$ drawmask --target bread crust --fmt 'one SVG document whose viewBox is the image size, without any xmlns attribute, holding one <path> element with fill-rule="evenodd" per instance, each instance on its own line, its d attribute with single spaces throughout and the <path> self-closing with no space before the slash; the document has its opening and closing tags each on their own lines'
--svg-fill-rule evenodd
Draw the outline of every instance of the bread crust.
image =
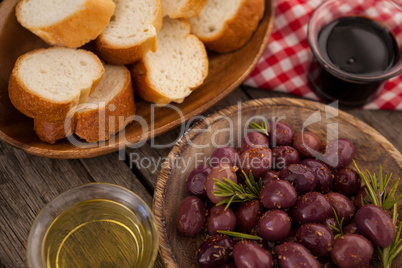
<svg viewBox="0 0 402 268">
<path fill-rule="evenodd" d="M 95 50 L 99 57 L 105 61 L 112 64 L 119 65 L 125 65 L 133 63 L 141 59 L 145 54 L 148 50 L 155 51 L 157 50 L 156 36 L 149 38 L 142 43 L 138 44 L 134 44 L 131 46 L 120 47 L 113 44 L 108 43 L 104 38 L 101 33 L 95 41 Z M 163 15 L 160 1 L 158 1 L 158 5 L 156 7 L 156 15 L 155 19 L 152 24 L 155 28 L 157 34 L 162 27 Z"/>
<path fill-rule="evenodd" d="M 67 132 L 65 129 L 65 120 L 56 121 L 56 122 L 47 121 L 36 119 L 34 119 L 34 130 L 37 135 L 40 139 L 41 141 L 53 144 L 58 140 L 62 139 L 71 135 L 74 133 L 75 122 L 74 121 L 74 117 L 72 117 L 70 123 L 70 128 L 67 128 Z"/>
<path fill-rule="evenodd" d="M 126 78 L 126 82 L 123 90 L 120 91 L 111 101 L 107 103 L 107 106 L 98 109 L 81 112 L 77 111 L 74 116 L 75 126 L 75 134 L 89 142 L 105 141 L 109 139 L 112 134 L 115 134 L 123 129 L 134 120 L 134 116 L 136 112 L 133 89 L 131 79 L 130 72 L 126 69 L 127 73 Z M 101 117 L 98 115 L 105 115 Z M 113 121 L 109 120 L 113 118 Z"/>
<path fill-rule="evenodd" d="M 111 101 L 107 103 L 106 107 L 101 107 L 100 109 L 96 109 L 79 112 L 79 108 L 68 120 L 67 130 L 65 127 L 65 120 L 53 122 L 35 119 L 34 120 L 34 129 L 40 140 L 48 143 L 53 144 L 58 140 L 62 139 L 76 133 L 76 135 L 88 142 L 95 142 L 109 140 L 110 136 L 120 131 L 133 121 L 136 110 L 134 99 L 133 89 L 131 81 L 131 77 L 128 69 L 125 69 L 126 73 L 126 80 L 123 88 Z M 113 121 L 108 119 L 113 118 Z"/>
<path fill-rule="evenodd" d="M 24 0 L 19 2 L 16 8 L 16 15 L 19 22 L 25 27 L 37 35 L 50 45 L 57 45 L 72 48 L 77 48 L 94 39 L 100 34 L 108 23 L 115 10 L 115 3 L 111 0 L 87 0 L 83 9 L 81 9 L 67 17 L 63 20 L 55 24 L 43 27 L 32 27 L 28 25 L 22 20 L 20 15 L 21 9 L 21 5 L 28 0 Z"/>
<path fill-rule="evenodd" d="M 174 13 L 168 14 L 170 18 L 189 18 L 196 17 L 206 4 L 207 0 L 188 0 L 185 4 L 181 9 Z"/>
<path fill-rule="evenodd" d="M 252 36 L 264 14 L 265 8 L 265 0 L 242 0 L 241 5 L 238 10 L 238 11 L 232 19 L 226 21 L 223 28 L 216 35 L 209 37 L 198 36 L 208 49 L 221 53 L 227 53 L 241 48 Z"/>
<path fill-rule="evenodd" d="M 184 100 L 184 98 L 178 99 L 173 99 L 170 97 L 162 94 L 155 88 L 150 80 L 148 73 L 150 72 L 150 66 L 146 63 L 146 58 L 142 58 L 141 60 L 134 64 L 130 66 L 130 69 L 133 81 L 134 89 L 136 95 L 149 102 L 152 102 L 160 106 L 166 105 L 171 102 L 182 103 Z M 205 68 L 202 72 L 202 76 L 204 79 L 200 80 L 198 84 L 194 87 L 190 88 L 190 90 L 194 90 L 201 85 L 208 74 L 208 57 L 206 52 L 204 48 L 202 57 L 204 58 L 206 64 L 204 64 Z M 190 25 L 186 19 L 177 19 L 187 24 L 188 30 L 187 36 L 184 38 L 193 38 L 194 42 L 198 42 L 200 46 L 204 47 L 204 44 L 194 35 L 190 35 Z"/>
<path fill-rule="evenodd" d="M 70 110 L 76 106 L 80 100 L 78 99 L 73 99 L 67 102 L 63 102 L 57 103 L 42 97 L 33 92 L 25 86 L 24 82 L 19 78 L 18 73 L 20 63 L 28 56 L 41 50 L 47 50 L 45 49 L 38 49 L 27 53 L 19 57 L 16 62 L 11 74 L 8 86 L 9 97 L 12 104 L 22 113 L 29 117 L 47 121 L 51 121 L 53 122 L 65 119 Z M 103 70 L 101 75 L 98 79 L 94 80 L 92 86 L 88 92 L 89 94 L 93 91 L 100 81 L 104 72 L 104 68 L 101 62 L 93 52 L 86 51 L 89 53 L 93 54 L 99 62 L 99 67 Z"/>
<path fill-rule="evenodd" d="M 149 68 L 143 58 L 140 61 L 130 67 L 131 74 L 132 76 L 135 94 L 142 98 L 144 100 L 158 104 L 162 105 L 170 103 L 171 100 L 166 96 L 159 93 L 152 85 L 147 74 Z"/>
</svg>

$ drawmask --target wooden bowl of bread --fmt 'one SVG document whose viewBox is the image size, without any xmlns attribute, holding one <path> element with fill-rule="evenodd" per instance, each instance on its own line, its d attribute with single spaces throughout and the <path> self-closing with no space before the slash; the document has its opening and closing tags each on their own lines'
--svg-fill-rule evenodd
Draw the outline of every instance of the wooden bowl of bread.
<svg viewBox="0 0 402 268">
<path fill-rule="evenodd" d="M 136 1 L 118 0 L 101 0 L 52 1 L 48 7 L 43 0 L 5 0 L 0 5 L 0 98 L 0 139 L 29 153 L 52 158 L 81 158 L 98 156 L 139 144 L 144 141 L 167 131 L 208 109 L 235 89 L 250 73 L 266 46 L 273 28 L 273 0 L 239 0 L 230 4 L 218 0 L 176 1 L 168 0 Z M 222 9 L 223 19 L 219 20 L 216 12 L 218 8 Z"/>
</svg>

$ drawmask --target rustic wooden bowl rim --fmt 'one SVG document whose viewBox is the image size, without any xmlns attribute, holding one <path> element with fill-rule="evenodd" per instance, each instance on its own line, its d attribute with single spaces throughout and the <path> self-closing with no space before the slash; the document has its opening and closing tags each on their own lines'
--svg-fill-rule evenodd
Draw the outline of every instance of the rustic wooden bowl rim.
<svg viewBox="0 0 402 268">
<path fill-rule="evenodd" d="M 192 128 L 188 130 L 172 149 L 164 163 L 160 172 L 155 189 L 152 209 L 156 219 L 160 237 L 160 248 L 162 257 L 166 265 L 178 267 L 178 265 L 171 247 L 166 230 L 165 211 L 165 201 L 168 186 L 171 179 L 172 168 L 171 163 L 175 162 L 176 158 L 180 157 L 181 152 L 185 150 L 191 140 L 202 134 L 202 130 L 206 129 L 211 125 L 226 117 L 229 117 L 237 112 L 239 105 L 232 105 L 216 112 L 208 116 L 203 120 L 196 123 Z M 318 102 L 291 98 L 266 98 L 247 101 L 241 104 L 242 111 L 253 110 L 265 106 L 278 106 L 297 107 L 317 111 L 333 110 L 336 109 Z M 394 158 L 402 169 L 402 155 L 390 142 L 377 131 L 370 126 L 351 115 L 338 109 L 339 116 L 346 120 L 352 125 L 357 127 L 372 137 L 388 151 L 392 158 Z"/>
</svg>

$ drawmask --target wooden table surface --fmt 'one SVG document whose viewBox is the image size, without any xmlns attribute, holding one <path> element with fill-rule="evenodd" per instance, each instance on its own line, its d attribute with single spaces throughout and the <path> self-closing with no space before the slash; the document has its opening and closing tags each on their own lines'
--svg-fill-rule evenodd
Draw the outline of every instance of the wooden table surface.
<svg viewBox="0 0 402 268">
<path fill-rule="evenodd" d="M 93 182 L 107 182 L 123 186 L 135 192 L 151 205 L 153 192 L 162 163 L 161 159 L 167 156 L 171 148 L 153 149 L 150 141 L 140 148 L 127 150 L 119 153 L 114 153 L 99 157 L 87 159 L 67 160 L 49 159 L 28 154 L 12 147 L 4 142 L 0 142 L 0 267 L 27 267 L 26 260 L 26 244 L 29 230 L 37 214 L 49 201 L 62 192 L 75 186 Z M 400 133 L 402 129 L 402 113 L 395 111 L 374 111 L 355 109 L 347 109 L 346 111 L 375 128 L 393 144 L 398 150 L 402 152 L 402 141 Z M 226 106 L 251 99 L 271 97 L 291 96 L 283 94 L 248 88 L 238 88 L 225 99 L 220 102 L 204 114 L 208 114 Z M 177 140 L 180 135 L 180 128 L 176 128 L 154 139 L 155 144 L 165 144 Z M 148 169 L 138 166 L 138 159 L 148 158 L 152 162 Z M 160 267 L 164 265 L 159 257 L 155 266 Z"/>
</svg>

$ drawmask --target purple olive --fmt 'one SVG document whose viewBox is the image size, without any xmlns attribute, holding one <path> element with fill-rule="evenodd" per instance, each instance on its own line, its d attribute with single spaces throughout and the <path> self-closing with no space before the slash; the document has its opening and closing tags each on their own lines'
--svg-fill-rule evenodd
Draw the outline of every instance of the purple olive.
<svg viewBox="0 0 402 268">
<path fill-rule="evenodd" d="M 271 168 L 272 164 L 272 150 L 267 147 L 262 148 L 252 148 L 244 152 L 240 156 L 240 168 L 248 175 L 251 170 L 254 177 L 259 177 L 265 172 Z"/>
<path fill-rule="evenodd" d="M 305 165 L 312 169 L 313 172 L 317 180 L 317 184 L 315 188 L 315 192 L 316 191 L 324 193 L 328 192 L 332 190 L 333 179 L 333 175 L 328 167 L 323 163 L 317 160 L 313 159 L 305 159 L 301 161 L 300 160 L 300 164 Z"/>
<path fill-rule="evenodd" d="M 218 206 L 215 206 L 210 209 L 209 218 L 208 216 L 207 223 L 208 233 L 212 235 L 217 233 L 217 230 L 232 231 L 235 229 L 236 225 L 236 217 L 234 213 L 230 207 L 225 210 L 226 205 L 222 205 Z"/>
<path fill-rule="evenodd" d="M 334 179 L 334 187 L 336 191 L 346 196 L 350 196 L 354 195 L 359 191 L 361 184 L 361 179 L 357 172 L 354 170 L 348 168 L 344 168 L 337 172 Z"/>
<path fill-rule="evenodd" d="M 219 181 L 224 181 L 224 178 L 228 179 L 236 183 L 237 183 L 237 180 L 236 169 L 232 166 L 228 164 L 224 163 L 220 163 L 212 169 L 207 178 L 205 186 L 206 186 L 206 192 L 208 197 L 211 202 L 216 203 L 217 203 L 225 199 L 225 197 L 220 197 L 216 196 L 213 192 L 217 190 L 213 179 L 215 179 Z"/>
<path fill-rule="evenodd" d="M 360 234 L 360 232 L 358 230 L 356 223 L 352 222 L 354 223 L 351 223 L 343 227 L 343 231 L 342 229 L 343 234 Z"/>
<path fill-rule="evenodd" d="M 389 215 L 381 208 L 371 204 L 362 207 L 358 210 L 355 216 L 355 222 L 359 232 L 369 239 L 370 241 L 379 246 L 385 248 L 389 246 L 393 242 L 395 235 L 395 227 Z"/>
<path fill-rule="evenodd" d="M 187 236 L 193 236 L 198 233 L 199 233 L 203 226 L 205 221 L 205 217 L 206 211 L 205 206 L 201 199 L 195 196 L 189 196 L 182 200 L 177 213 L 177 227 L 179 232 Z"/>
<path fill-rule="evenodd" d="M 293 141 L 294 133 L 294 131 L 292 127 L 286 123 L 282 122 L 271 122 L 269 125 L 269 134 L 270 140 L 272 147 L 281 146 L 291 145 Z"/>
<path fill-rule="evenodd" d="M 248 150 L 254 148 L 265 148 L 269 146 L 269 141 L 267 136 L 258 132 L 253 131 L 246 134 L 241 141 L 241 146 L 240 153 L 243 153 Z"/>
<path fill-rule="evenodd" d="M 308 167 L 304 165 L 296 164 L 292 164 L 287 167 L 281 170 L 279 174 L 280 179 L 289 181 L 296 189 L 297 193 L 302 194 L 313 191 L 318 181 L 315 176 L 312 170 Z"/>
<path fill-rule="evenodd" d="M 281 268 L 293 268 L 298 267 L 321 268 L 320 264 L 312 254 L 302 245 L 298 243 L 294 242 L 287 242 L 280 245 L 276 248 L 276 252 L 278 256 L 279 262 Z"/>
<path fill-rule="evenodd" d="M 266 170 L 261 176 L 262 181 L 263 185 L 274 180 L 278 180 L 279 178 L 279 172 L 272 170 Z"/>
<path fill-rule="evenodd" d="M 296 234 L 296 238 L 298 242 L 305 246 L 313 255 L 321 257 L 328 255 L 332 249 L 334 242 L 334 236 L 331 230 L 327 227 L 321 224 L 315 223 L 308 223 L 310 224 L 305 224 L 301 226 L 298 230 Z"/>
<path fill-rule="evenodd" d="M 326 194 L 326 197 L 335 211 L 340 221 L 343 217 L 344 219 L 344 223 L 348 223 L 353 217 L 356 209 L 351 200 L 344 195 L 335 192 L 331 192 Z"/>
<path fill-rule="evenodd" d="M 355 197 L 354 204 L 358 210 L 360 208 L 363 206 L 362 201 L 362 197 L 367 203 L 371 203 L 371 201 L 369 197 L 366 192 L 366 186 L 365 186 L 361 188 L 360 189 L 357 193 Z"/>
<path fill-rule="evenodd" d="M 305 223 L 313 223 L 322 222 L 326 219 L 330 217 L 332 212 L 331 205 L 323 194 L 316 192 L 311 192 L 303 195 L 296 201 L 295 205 L 291 208 L 290 213 L 293 219 L 302 224 Z"/>
<path fill-rule="evenodd" d="M 278 146 L 274 148 L 273 148 L 272 152 L 273 156 L 273 169 L 280 170 L 290 165 L 291 164 L 295 164 L 299 163 L 299 155 L 298 151 L 294 148 L 290 146 Z"/>
<path fill-rule="evenodd" d="M 210 160 L 210 164 L 213 166 L 219 165 L 217 164 L 221 163 L 226 163 L 232 166 L 238 166 L 239 162 L 239 155 L 237 151 L 233 148 L 229 146 L 225 147 L 221 147 L 216 149 L 213 153 Z"/>
<path fill-rule="evenodd" d="M 198 258 L 198 263 L 199 267 L 204 268 L 218 268 L 225 264 L 230 259 L 233 252 L 234 243 L 230 237 L 225 235 L 212 235 L 203 242 L 197 252 Z"/>
<path fill-rule="evenodd" d="M 269 210 L 261 217 L 258 223 L 258 230 L 261 237 L 268 241 L 272 242 L 279 241 L 285 238 L 289 233 L 291 229 L 291 221 L 287 213 L 283 211 L 279 210 Z"/>
<path fill-rule="evenodd" d="M 187 180 L 187 190 L 190 194 L 198 197 L 202 199 L 204 199 L 207 197 L 205 187 L 206 179 L 212 168 L 208 165 L 200 165 L 194 169 L 190 174 Z"/>
<path fill-rule="evenodd" d="M 271 268 L 273 264 L 273 259 L 271 254 L 267 251 L 258 245 L 253 242 L 249 241 L 239 241 L 234 247 L 233 254 L 236 267 L 239 268 L 264 267 Z"/>
<path fill-rule="evenodd" d="M 286 209 L 292 207 L 295 203 L 297 199 L 297 194 L 295 189 L 288 181 L 282 180 L 275 180 L 271 182 L 264 185 L 260 192 L 260 198 L 261 202 L 265 208 L 270 209 Z"/>
<path fill-rule="evenodd" d="M 355 153 L 355 149 L 353 143 L 349 140 L 344 138 L 340 138 L 331 141 L 327 144 L 325 152 L 322 157 L 322 161 L 329 167 L 333 169 L 339 169 L 348 166 L 352 161 L 354 157 Z"/>
<path fill-rule="evenodd" d="M 250 231 L 254 228 L 255 228 L 258 223 L 258 221 L 264 210 L 262 205 L 259 201 L 259 200 L 254 199 L 254 200 L 247 201 L 241 204 L 237 210 L 236 214 L 236 218 L 237 226 L 240 232 L 246 233 L 250 233 Z"/>
<path fill-rule="evenodd" d="M 302 158 L 310 158 L 314 157 L 318 154 L 317 153 L 321 151 L 322 144 L 320 139 L 315 134 L 310 132 L 305 131 L 303 132 L 295 135 L 293 143 L 293 147 L 297 150 Z"/>
<path fill-rule="evenodd" d="M 373 253 L 373 247 L 367 239 L 362 236 L 354 234 L 347 234 L 340 237 L 335 241 L 331 255 L 332 259 L 336 265 L 342 268 L 348 268 L 365 267 L 370 261 L 372 257 Z"/>
</svg>

